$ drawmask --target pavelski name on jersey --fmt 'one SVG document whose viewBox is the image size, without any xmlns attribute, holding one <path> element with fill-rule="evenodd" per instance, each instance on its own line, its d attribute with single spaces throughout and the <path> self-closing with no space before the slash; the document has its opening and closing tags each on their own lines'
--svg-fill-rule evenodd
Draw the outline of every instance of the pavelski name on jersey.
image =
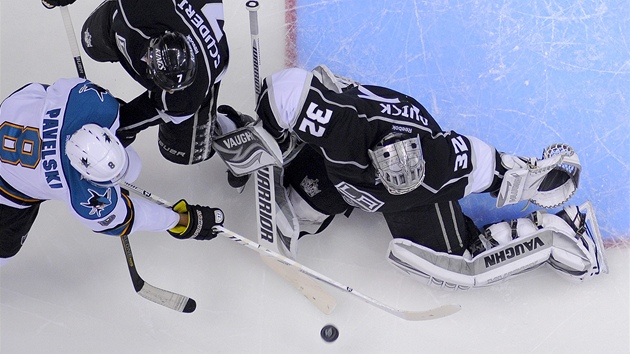
<svg viewBox="0 0 630 354">
<path fill-rule="evenodd" d="M 59 122 L 58 118 L 61 112 L 61 109 L 53 109 L 45 113 L 50 118 L 45 118 L 43 121 L 42 146 L 41 152 L 42 164 L 45 171 L 46 182 L 50 188 L 56 189 L 63 188 L 62 181 L 58 169 L 58 163 L 54 157 L 57 155 L 57 140 L 59 129 Z"/>
</svg>

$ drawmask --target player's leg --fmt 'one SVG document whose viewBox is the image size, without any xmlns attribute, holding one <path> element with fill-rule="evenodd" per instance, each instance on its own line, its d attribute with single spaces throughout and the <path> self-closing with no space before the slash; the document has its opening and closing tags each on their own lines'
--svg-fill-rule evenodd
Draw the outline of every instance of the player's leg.
<svg viewBox="0 0 630 354">
<path fill-rule="evenodd" d="M 410 210 L 388 213 L 383 213 L 391 233 L 395 239 L 406 239 L 435 251 L 449 254 L 462 255 L 467 249 L 472 239 L 478 235 L 479 231 L 470 218 L 464 215 L 458 201 L 447 201 L 414 208 Z"/>
<path fill-rule="evenodd" d="M 83 24 L 81 32 L 81 40 L 82 46 L 87 55 L 94 60 L 100 62 L 118 62 L 117 48 L 110 28 L 113 15 L 117 8 L 116 0 L 106 0 L 97 7 L 90 15 Z"/>
<path fill-rule="evenodd" d="M 212 89 L 206 101 L 193 116 L 178 124 L 170 122 L 164 122 L 159 125 L 158 140 L 160 153 L 168 160 L 177 164 L 192 165 L 206 160 L 212 157 L 215 152 L 212 146 L 212 141 L 214 133 L 216 129 L 215 121 L 216 113 L 216 98 L 218 94 L 218 84 L 215 84 Z"/>
<path fill-rule="evenodd" d="M 6 205 L 0 204 L 0 266 L 8 261 L 8 260 L 19 252 L 26 239 L 31 228 L 39 212 L 39 202 L 27 208 L 21 209 L 11 207 Z"/>
<path fill-rule="evenodd" d="M 548 263 L 561 274 L 576 280 L 581 280 L 607 271 L 601 238 L 594 213 L 591 208 L 584 208 L 591 203 L 586 203 L 579 207 L 566 207 L 556 215 L 540 211 L 535 212 L 524 218 L 489 225 L 479 237 L 479 241 L 471 244 L 470 251 L 466 251 L 462 257 L 436 251 L 408 240 L 395 239 L 390 242 L 389 260 L 398 268 L 429 284 L 446 288 L 463 289 L 492 285 L 514 276 L 534 269 Z"/>
<path fill-rule="evenodd" d="M 277 223 L 279 231 L 285 235 L 293 235 L 290 247 L 292 249 L 297 246 L 297 238 L 310 234 L 316 234 L 322 231 L 331 222 L 334 215 L 351 212 L 351 206 L 347 204 L 338 192 L 333 184 L 328 178 L 323 158 L 310 145 L 304 145 L 300 151 L 284 169 L 283 183 L 281 192 L 276 189 L 276 200 L 280 210 L 290 210 L 292 214 L 277 215 Z M 298 230 L 284 229 L 291 222 L 281 222 L 282 219 L 296 218 Z M 282 203 L 289 204 L 290 208 L 282 207 Z"/>
<path fill-rule="evenodd" d="M 284 184 L 290 190 L 289 195 L 291 200 L 298 208 L 304 216 L 304 221 L 317 219 L 321 219 L 323 214 L 327 216 L 345 213 L 352 207 L 344 201 L 344 200 L 328 177 L 323 157 L 318 153 L 309 145 L 305 145 L 288 166 L 285 166 Z M 301 198 L 306 204 L 302 202 L 298 203 Z"/>
</svg>

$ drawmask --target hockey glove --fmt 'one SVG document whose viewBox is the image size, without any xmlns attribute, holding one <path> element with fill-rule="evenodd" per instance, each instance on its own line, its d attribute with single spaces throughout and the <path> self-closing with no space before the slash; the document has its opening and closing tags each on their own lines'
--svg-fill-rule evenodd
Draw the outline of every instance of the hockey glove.
<svg viewBox="0 0 630 354">
<path fill-rule="evenodd" d="M 237 111 L 233 107 L 226 105 L 221 105 L 217 108 L 217 112 L 223 114 L 235 124 L 237 128 L 240 128 L 249 125 L 254 122 L 254 119 L 250 116 Z"/>
<path fill-rule="evenodd" d="M 52 9 L 58 6 L 67 6 L 74 3 L 77 0 L 42 0 L 42 5 L 48 9 Z"/>
<path fill-rule="evenodd" d="M 220 209 L 197 205 L 189 205 L 184 199 L 180 199 L 171 209 L 180 214 L 188 213 L 188 223 L 186 226 L 178 225 L 168 230 L 168 233 L 172 236 L 179 239 L 186 239 L 193 238 L 199 240 L 209 240 L 216 237 L 217 233 L 213 231 L 212 227 L 218 225 L 222 226 L 224 221 L 224 212 Z"/>
</svg>

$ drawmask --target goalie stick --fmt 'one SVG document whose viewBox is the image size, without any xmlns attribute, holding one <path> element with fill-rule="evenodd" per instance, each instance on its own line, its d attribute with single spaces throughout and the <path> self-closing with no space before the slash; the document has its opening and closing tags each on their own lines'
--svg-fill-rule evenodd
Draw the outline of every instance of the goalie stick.
<svg viewBox="0 0 630 354">
<path fill-rule="evenodd" d="M 120 237 L 125 255 L 128 268 L 134 288 L 136 293 L 148 300 L 180 312 L 188 313 L 193 312 L 196 308 L 196 304 L 195 300 L 185 296 L 156 287 L 144 281 L 137 271 L 129 240 L 127 234 Z M 61 13 L 78 76 L 83 79 L 87 79 L 77 41 L 74 32 L 72 21 L 67 6 L 59 6 Z"/>
<path fill-rule="evenodd" d="M 461 305 L 443 305 L 429 310 L 421 311 L 414 311 L 400 310 L 378 301 L 355 290 L 353 288 L 338 282 L 301 264 L 296 262 L 291 259 L 264 247 L 246 238 L 220 226 L 215 226 L 214 229 L 223 233 L 229 238 L 249 248 L 257 251 L 262 255 L 272 257 L 289 267 L 295 268 L 299 272 L 319 281 L 351 294 L 359 298 L 365 302 L 400 318 L 410 321 L 420 321 L 441 318 L 455 313 L 461 309 Z"/>
<path fill-rule="evenodd" d="M 256 212 L 256 219 L 258 230 L 258 242 L 263 245 L 276 251 L 281 247 L 276 225 L 276 211 L 275 180 L 278 176 L 273 171 L 279 167 L 269 166 L 260 169 L 253 173 L 255 178 Z M 276 262 L 277 258 L 271 258 L 265 254 L 261 253 L 261 259 L 264 263 L 296 288 L 320 310 L 326 314 L 330 314 L 336 306 L 336 299 L 329 294 L 310 278 L 306 277 L 281 263 Z M 261 94 L 259 38 L 258 16 L 259 2 L 254 0 L 246 1 L 246 7 L 249 13 L 250 35 L 251 39 L 255 97 L 256 101 Z"/>
<path fill-rule="evenodd" d="M 259 244 L 221 226 L 214 226 L 213 229 L 220 234 L 229 239 L 242 245 L 258 252 L 263 256 L 268 258 L 272 258 L 277 262 L 296 273 L 302 274 L 351 294 L 359 298 L 365 302 L 400 318 L 410 321 L 420 321 L 441 318 L 458 312 L 462 306 L 453 304 L 443 305 L 432 309 L 421 311 L 416 311 L 400 310 L 376 300 L 355 290 L 350 287 L 332 279 L 293 260 L 269 249 L 264 247 Z M 132 191 L 160 205 L 167 207 L 172 204 L 163 199 L 134 185 L 126 183 L 124 184 Z"/>
</svg>

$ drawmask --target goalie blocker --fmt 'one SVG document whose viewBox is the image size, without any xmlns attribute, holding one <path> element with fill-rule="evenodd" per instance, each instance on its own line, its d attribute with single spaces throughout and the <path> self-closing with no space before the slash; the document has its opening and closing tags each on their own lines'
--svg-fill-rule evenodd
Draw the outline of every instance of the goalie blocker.
<svg viewBox="0 0 630 354">
<path fill-rule="evenodd" d="M 390 243 L 388 251 L 388 260 L 397 268 L 423 282 L 438 287 L 459 290 L 488 286 L 547 264 L 560 274 L 572 279 L 580 281 L 599 274 L 608 272 L 601 235 L 592 205 L 588 201 L 580 206 L 568 206 L 556 214 L 549 214 L 544 211 L 537 211 L 524 218 L 490 225 L 469 248 L 462 257 L 435 251 L 405 239 L 394 238 Z"/>
<path fill-rule="evenodd" d="M 271 166 L 282 167 L 282 153 L 277 143 L 269 133 L 263 129 L 259 120 L 243 127 L 234 129 L 228 133 L 213 138 L 213 148 L 234 175 L 239 176 L 247 175 L 264 167 Z"/>
</svg>

